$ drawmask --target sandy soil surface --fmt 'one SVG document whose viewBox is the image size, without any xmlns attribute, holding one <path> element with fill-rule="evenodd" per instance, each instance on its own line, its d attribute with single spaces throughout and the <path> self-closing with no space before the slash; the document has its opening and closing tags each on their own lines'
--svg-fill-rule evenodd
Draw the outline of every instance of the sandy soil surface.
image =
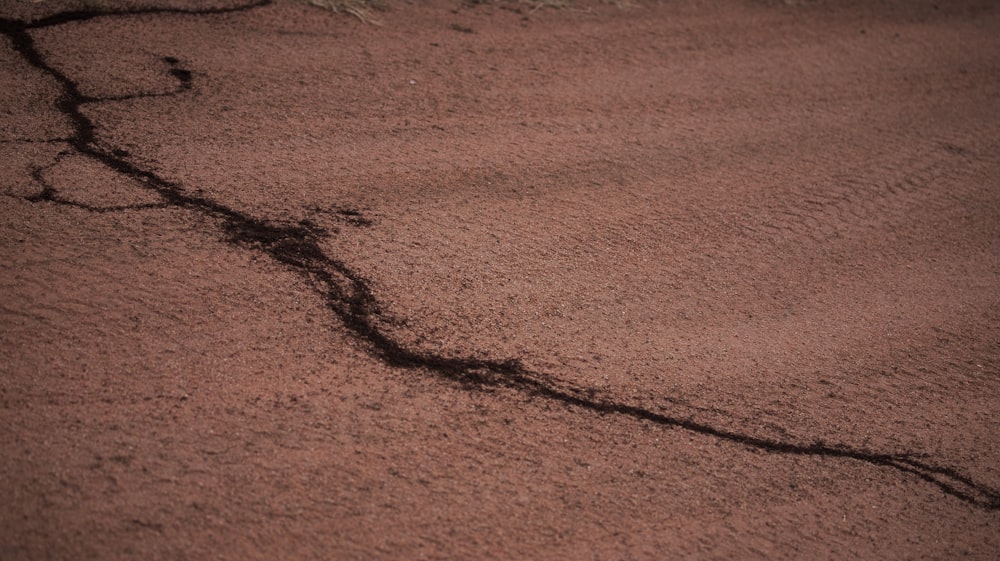
<svg viewBox="0 0 1000 561">
<path fill-rule="evenodd" d="M 622 7 L 595 3 L 555 11 L 511 3 L 394 2 L 377 27 L 297 3 L 133 3 L 118 13 L 79 10 L 80 3 L 7 1 L 0 7 L 0 559 L 997 559 L 1000 549 L 1000 9 L 995 2 L 864 2 L 662 1 Z"/>
</svg>

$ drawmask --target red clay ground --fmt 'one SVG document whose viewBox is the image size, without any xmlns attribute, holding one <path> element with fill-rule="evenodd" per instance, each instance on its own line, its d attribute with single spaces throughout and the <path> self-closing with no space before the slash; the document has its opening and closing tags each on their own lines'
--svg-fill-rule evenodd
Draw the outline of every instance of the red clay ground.
<svg viewBox="0 0 1000 561">
<path fill-rule="evenodd" d="M 54 2 L 4 2 L 0 57 L 0 559 L 783 559 L 997 559 L 1000 551 L 1000 11 L 992 2 L 646 2 L 623 8 L 589 3 L 565 10 L 436 1 L 393 5 L 378 28 L 290 1 L 214 13 L 167 10 L 101 16 Z"/>
</svg>

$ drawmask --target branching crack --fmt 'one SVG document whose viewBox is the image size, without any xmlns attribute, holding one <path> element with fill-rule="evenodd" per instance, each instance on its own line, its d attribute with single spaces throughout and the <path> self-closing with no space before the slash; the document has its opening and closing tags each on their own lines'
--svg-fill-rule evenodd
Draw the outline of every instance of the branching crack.
<svg viewBox="0 0 1000 561">
<path fill-rule="evenodd" d="M 61 93 L 54 106 L 72 123 L 73 133 L 66 138 L 48 141 L 68 143 L 71 153 L 92 159 L 114 172 L 132 179 L 162 199 L 160 203 L 99 207 L 70 201 L 44 180 L 44 168 L 33 169 L 32 178 L 42 187 L 39 193 L 27 198 L 30 202 L 68 205 L 95 212 L 109 212 L 161 208 L 182 208 L 216 221 L 230 244 L 267 255 L 281 265 L 301 275 L 352 335 L 366 346 L 371 355 L 392 367 L 425 371 L 472 390 L 504 388 L 602 416 L 614 415 L 710 437 L 769 453 L 851 460 L 912 475 L 962 501 L 987 510 L 1000 510 L 1000 493 L 953 468 L 936 466 L 921 460 L 913 453 L 886 454 L 844 445 L 819 442 L 808 444 L 758 437 L 597 397 L 597 391 L 556 380 L 524 366 L 518 359 L 497 360 L 439 355 L 410 348 L 392 337 L 386 329 L 380 306 L 367 280 L 339 260 L 326 254 L 319 243 L 330 234 L 306 219 L 296 224 L 281 224 L 271 220 L 259 218 L 209 198 L 188 193 L 182 185 L 128 160 L 129 153 L 119 148 L 103 149 L 96 140 L 96 126 L 81 110 L 81 105 L 147 97 L 176 95 L 193 88 L 194 73 L 180 66 L 180 59 L 170 56 L 162 58 L 178 85 L 176 91 L 101 98 L 85 96 L 73 79 L 50 64 L 37 48 L 29 31 L 97 18 L 160 14 L 207 15 L 247 10 L 270 4 L 269 0 L 260 0 L 234 7 L 199 10 L 164 8 L 106 11 L 67 11 L 29 22 L 0 17 L 0 32 L 10 40 L 16 52 L 28 63 L 59 84 Z M 353 208 L 335 211 L 343 221 L 356 226 L 369 226 L 371 221 Z"/>
</svg>

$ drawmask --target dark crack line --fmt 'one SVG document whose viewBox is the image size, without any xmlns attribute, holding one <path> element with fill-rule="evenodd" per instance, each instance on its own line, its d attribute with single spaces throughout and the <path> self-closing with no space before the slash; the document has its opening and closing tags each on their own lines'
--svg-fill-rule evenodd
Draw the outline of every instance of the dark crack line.
<svg viewBox="0 0 1000 561">
<path fill-rule="evenodd" d="M 29 22 L 0 18 L 0 33 L 6 35 L 23 59 L 61 85 L 62 93 L 55 105 L 72 123 L 73 134 L 66 139 L 72 149 L 133 180 L 160 196 L 163 201 L 157 208 L 175 207 L 195 212 L 219 222 L 230 243 L 264 253 L 278 263 L 303 276 L 352 335 L 366 345 L 370 354 L 393 368 L 426 370 L 471 390 L 503 388 L 601 415 L 616 415 L 713 438 L 768 453 L 852 460 L 908 474 L 934 485 L 944 493 L 985 510 L 1000 510 L 1000 493 L 953 468 L 937 466 L 917 459 L 913 453 L 885 454 L 839 444 L 787 442 L 740 433 L 610 400 L 594 398 L 596 391 L 559 381 L 525 367 L 518 359 L 498 360 L 446 356 L 409 349 L 386 332 L 380 307 L 366 279 L 339 260 L 325 254 L 319 243 L 328 233 L 307 220 L 296 224 L 280 224 L 253 216 L 206 197 L 186 193 L 183 186 L 127 160 L 125 151 L 101 148 L 96 137 L 94 123 L 81 112 L 81 105 L 112 100 L 86 97 L 72 79 L 48 63 L 36 47 L 28 30 L 103 17 L 148 14 L 206 15 L 247 10 L 269 4 L 269 0 L 262 0 L 241 6 L 203 10 L 160 8 L 94 12 L 82 11 L 66 12 Z M 41 167 L 32 175 L 43 187 L 42 193 L 28 200 L 61 202 L 54 190 L 43 181 Z M 370 223 L 356 211 L 338 210 L 346 221 L 362 226 Z M 191 86 L 191 73 L 171 72 L 185 90 Z M 128 207 L 99 209 L 73 204 L 97 212 L 132 209 Z M 163 59 L 173 66 L 179 61 L 170 57 Z"/>
<path fill-rule="evenodd" d="M 139 203 L 128 205 L 121 205 L 101 206 L 77 201 L 60 196 L 58 190 L 44 178 L 45 171 L 57 165 L 63 156 L 72 154 L 68 151 L 63 151 L 56 155 L 54 162 L 46 166 L 35 167 L 31 172 L 31 178 L 43 188 L 38 193 L 23 198 L 30 202 L 47 202 L 59 205 L 78 208 L 96 213 L 104 213 L 137 210 L 164 209 L 170 206 L 168 202 L 148 203 Z"/>
<path fill-rule="evenodd" d="M 128 101 L 138 99 L 165 97 L 170 97 L 191 89 L 193 80 L 193 75 L 191 71 L 178 66 L 180 61 L 174 57 L 167 56 L 161 59 L 170 66 L 169 74 L 177 80 L 178 84 L 177 88 L 171 91 L 159 92 L 146 92 L 113 96 L 102 96 L 100 97 L 86 96 L 79 101 L 83 104 Z"/>
</svg>

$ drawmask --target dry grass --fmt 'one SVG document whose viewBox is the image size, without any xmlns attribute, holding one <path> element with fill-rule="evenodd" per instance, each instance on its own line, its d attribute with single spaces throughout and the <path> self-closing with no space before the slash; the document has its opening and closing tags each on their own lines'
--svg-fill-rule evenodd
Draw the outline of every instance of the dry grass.
<svg viewBox="0 0 1000 561">
<path fill-rule="evenodd" d="M 377 25 L 381 24 L 374 16 L 372 11 L 383 8 L 383 4 L 377 0 L 308 0 L 309 4 L 339 13 L 345 13 L 353 16 L 366 23 Z"/>
<path fill-rule="evenodd" d="M 381 0 L 307 0 L 309 4 L 340 13 L 350 14 L 367 23 L 380 25 L 379 21 L 374 17 L 373 12 L 385 9 L 387 5 Z M 527 6 L 533 11 L 545 8 L 566 9 L 574 7 L 575 0 L 513 0 L 513 1 Z M 628 5 L 630 0 L 607 0 L 621 7 Z M 464 0 L 472 4 L 488 4 L 493 0 Z M 502 1 L 512 1 L 510 0 L 498 0 Z"/>
</svg>

